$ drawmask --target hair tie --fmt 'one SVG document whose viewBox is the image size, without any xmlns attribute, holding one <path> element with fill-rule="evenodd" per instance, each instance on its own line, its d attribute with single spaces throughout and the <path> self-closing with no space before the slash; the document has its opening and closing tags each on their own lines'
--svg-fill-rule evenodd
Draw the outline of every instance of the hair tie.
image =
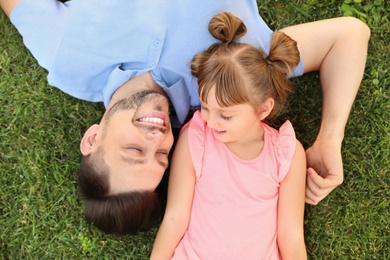
<svg viewBox="0 0 390 260">
<path fill-rule="evenodd" d="M 270 66 L 275 66 L 271 63 L 275 61 L 271 60 L 269 56 L 268 55 L 265 59 L 264 57 L 265 62 Z"/>
</svg>

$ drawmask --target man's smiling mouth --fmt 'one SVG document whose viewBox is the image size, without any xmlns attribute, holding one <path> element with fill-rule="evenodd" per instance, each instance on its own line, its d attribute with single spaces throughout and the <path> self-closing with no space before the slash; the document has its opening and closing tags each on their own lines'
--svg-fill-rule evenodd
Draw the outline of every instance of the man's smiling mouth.
<svg viewBox="0 0 390 260">
<path fill-rule="evenodd" d="M 165 126 L 165 123 L 163 119 L 156 117 L 142 117 L 144 118 L 140 118 L 136 121 L 143 122 L 145 122 L 159 125 L 160 126 Z"/>
</svg>

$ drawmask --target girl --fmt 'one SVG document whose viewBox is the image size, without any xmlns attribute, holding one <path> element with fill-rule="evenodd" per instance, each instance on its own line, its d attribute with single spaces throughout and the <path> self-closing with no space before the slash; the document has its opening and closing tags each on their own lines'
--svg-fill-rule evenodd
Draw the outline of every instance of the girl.
<svg viewBox="0 0 390 260">
<path fill-rule="evenodd" d="M 304 150 L 301 144 L 296 140 L 293 128 L 289 121 L 285 122 L 278 131 L 261 122 L 276 114 L 283 105 L 290 90 L 290 86 L 287 74 L 299 63 L 299 54 L 295 41 L 281 32 L 274 32 L 268 56 L 260 49 L 234 41 L 246 33 L 246 28 L 241 20 L 229 13 L 223 13 L 214 17 L 209 24 L 209 32 L 221 42 L 210 46 L 206 51 L 195 56 L 191 64 L 192 74 L 198 78 L 201 111 L 196 112 L 191 120 L 183 129 L 174 152 L 170 175 L 167 208 L 153 248 L 151 259 L 306 259 L 303 224 L 305 192 L 306 166 Z"/>
</svg>

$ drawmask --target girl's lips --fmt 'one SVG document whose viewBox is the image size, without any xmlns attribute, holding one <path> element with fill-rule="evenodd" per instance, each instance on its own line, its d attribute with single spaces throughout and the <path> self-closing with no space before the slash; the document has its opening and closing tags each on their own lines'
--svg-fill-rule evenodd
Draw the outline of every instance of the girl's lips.
<svg viewBox="0 0 390 260">
<path fill-rule="evenodd" d="M 227 132 L 225 131 L 223 131 L 213 130 L 214 134 L 221 135 Z"/>
</svg>

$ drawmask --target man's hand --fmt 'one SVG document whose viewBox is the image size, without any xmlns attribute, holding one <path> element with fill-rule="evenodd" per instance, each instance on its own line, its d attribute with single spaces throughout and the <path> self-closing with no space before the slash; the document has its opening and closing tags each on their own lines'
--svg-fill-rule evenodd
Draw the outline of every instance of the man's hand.
<svg viewBox="0 0 390 260">
<path fill-rule="evenodd" d="M 330 193 L 334 189 L 343 182 L 343 166 L 341 154 L 341 144 L 329 141 L 327 142 L 321 142 L 317 141 L 306 151 L 307 163 L 307 168 L 306 198 L 305 202 L 309 204 L 316 205 Z"/>
</svg>

